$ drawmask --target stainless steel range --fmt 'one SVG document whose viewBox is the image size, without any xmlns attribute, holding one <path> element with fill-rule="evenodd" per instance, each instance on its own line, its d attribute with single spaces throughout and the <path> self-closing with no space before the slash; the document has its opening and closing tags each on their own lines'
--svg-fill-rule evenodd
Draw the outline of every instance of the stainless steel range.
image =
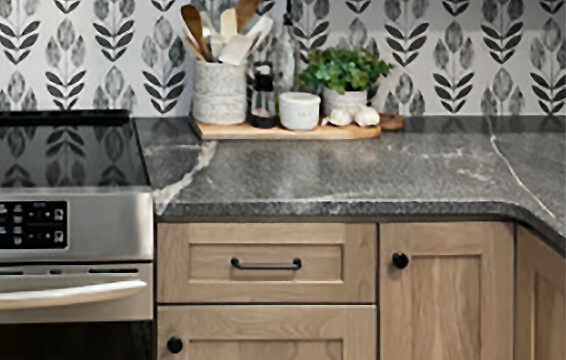
<svg viewBox="0 0 566 360">
<path fill-rule="evenodd" d="M 0 360 L 72 359 L 149 359 L 153 313 L 153 208 L 148 178 L 134 124 L 123 111 L 93 112 L 13 113 L 0 115 Z"/>
</svg>

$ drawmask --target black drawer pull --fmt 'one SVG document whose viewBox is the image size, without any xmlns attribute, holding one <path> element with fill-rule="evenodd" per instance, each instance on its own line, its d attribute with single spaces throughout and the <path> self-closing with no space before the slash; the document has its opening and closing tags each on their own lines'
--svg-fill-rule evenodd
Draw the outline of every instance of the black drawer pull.
<svg viewBox="0 0 566 360">
<path fill-rule="evenodd" d="M 296 271 L 302 268 L 302 262 L 300 258 L 295 258 L 291 264 L 242 264 L 238 258 L 231 258 L 231 265 L 235 268 L 239 270 L 285 270 Z"/>
</svg>

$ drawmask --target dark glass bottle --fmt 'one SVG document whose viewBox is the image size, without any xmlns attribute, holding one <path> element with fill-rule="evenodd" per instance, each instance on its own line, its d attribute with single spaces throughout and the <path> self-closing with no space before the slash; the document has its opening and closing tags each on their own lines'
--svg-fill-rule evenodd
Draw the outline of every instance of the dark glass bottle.
<svg viewBox="0 0 566 360">
<path fill-rule="evenodd" d="M 272 128 L 277 125 L 277 120 L 275 110 L 275 98 L 272 68 L 272 64 L 268 62 L 259 62 L 254 64 L 255 70 L 254 72 L 255 76 L 254 89 L 252 97 L 251 110 L 251 125 L 258 128 Z"/>
</svg>

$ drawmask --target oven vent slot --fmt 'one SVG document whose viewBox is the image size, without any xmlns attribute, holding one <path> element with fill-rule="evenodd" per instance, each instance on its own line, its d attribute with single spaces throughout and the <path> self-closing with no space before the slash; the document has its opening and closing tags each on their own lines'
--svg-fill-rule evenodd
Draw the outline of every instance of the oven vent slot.
<svg viewBox="0 0 566 360">
<path fill-rule="evenodd" d="M 89 269 L 88 273 L 95 274 L 134 274 L 139 272 L 139 270 L 137 269 Z"/>
</svg>

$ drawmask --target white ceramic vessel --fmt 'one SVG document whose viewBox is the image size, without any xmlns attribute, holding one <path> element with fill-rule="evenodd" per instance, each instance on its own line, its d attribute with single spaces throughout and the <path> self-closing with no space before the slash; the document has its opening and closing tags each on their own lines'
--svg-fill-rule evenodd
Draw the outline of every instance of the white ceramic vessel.
<svg viewBox="0 0 566 360">
<path fill-rule="evenodd" d="M 281 123 L 286 129 L 297 131 L 306 131 L 313 130 L 319 124 L 319 110 L 321 101 L 320 97 L 309 93 L 287 92 L 279 96 L 279 106 Z"/>
<path fill-rule="evenodd" d="M 323 96 L 324 100 L 323 104 L 324 116 L 329 117 L 334 109 L 342 109 L 348 112 L 352 118 L 363 108 L 366 107 L 367 99 L 367 91 L 351 92 L 347 92 L 343 95 L 341 95 L 335 91 L 328 88 L 324 87 L 323 92 Z"/>
<path fill-rule="evenodd" d="M 247 106 L 246 89 L 245 64 L 240 66 L 234 66 L 226 64 L 195 61 L 195 79 L 192 114 L 198 120 L 205 123 L 212 124 L 226 125 L 243 123 L 246 119 Z"/>
</svg>

